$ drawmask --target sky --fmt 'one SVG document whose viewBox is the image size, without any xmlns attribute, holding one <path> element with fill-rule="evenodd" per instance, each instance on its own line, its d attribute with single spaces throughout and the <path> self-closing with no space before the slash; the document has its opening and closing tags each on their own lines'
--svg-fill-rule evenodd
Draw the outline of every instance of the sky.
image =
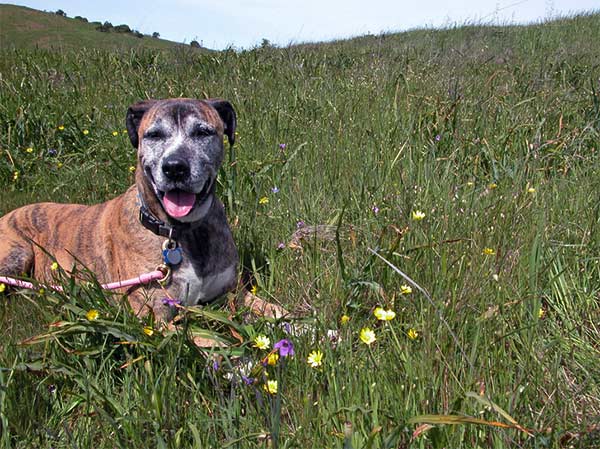
<svg viewBox="0 0 600 449">
<path fill-rule="evenodd" d="M 159 33 L 162 38 L 185 43 L 197 40 L 205 47 L 215 49 L 233 48 L 247 49 L 260 45 L 264 38 L 279 46 L 307 42 L 316 42 L 386 32 L 403 31 L 416 28 L 444 27 L 467 24 L 516 23 L 531 23 L 581 12 L 600 11 L 600 0 L 458 0 L 451 2 L 444 0 L 301 0 L 222 0 L 218 1 L 196 0 L 16 0 L 11 3 L 53 12 L 61 8 L 69 17 L 82 16 L 91 21 L 109 21 L 114 25 L 125 24 L 145 34 Z"/>
</svg>

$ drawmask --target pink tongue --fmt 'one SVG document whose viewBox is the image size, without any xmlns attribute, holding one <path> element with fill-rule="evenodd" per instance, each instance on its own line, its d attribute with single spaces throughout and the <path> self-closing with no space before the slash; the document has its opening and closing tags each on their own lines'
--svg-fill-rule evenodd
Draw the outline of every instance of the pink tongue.
<svg viewBox="0 0 600 449">
<path fill-rule="evenodd" d="M 195 203 L 196 194 L 179 190 L 171 190 L 173 191 L 166 192 L 163 198 L 163 204 L 168 214 L 176 219 L 187 215 L 192 209 Z"/>
</svg>

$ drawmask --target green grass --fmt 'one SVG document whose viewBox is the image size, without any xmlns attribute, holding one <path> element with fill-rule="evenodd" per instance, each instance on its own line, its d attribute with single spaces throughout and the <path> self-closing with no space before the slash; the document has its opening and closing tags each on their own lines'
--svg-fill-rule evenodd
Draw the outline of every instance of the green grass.
<svg viewBox="0 0 600 449">
<path fill-rule="evenodd" d="M 62 17 L 55 14 L 15 5 L 0 4 L 0 48 L 5 49 L 43 48 L 57 51 L 72 50 L 79 50 L 83 48 L 126 51 L 132 49 L 173 50 L 187 47 L 182 44 L 148 36 L 140 38 L 130 34 L 111 32 L 100 32 L 95 29 L 97 25 L 72 18 Z M 190 51 L 200 51 L 187 46 Z M 115 22 L 114 26 L 120 25 Z"/>
<path fill-rule="evenodd" d="M 101 202 L 121 192 L 131 183 L 135 153 L 123 132 L 126 106 L 144 97 L 225 97 L 234 103 L 239 119 L 237 142 L 220 175 L 219 186 L 246 270 L 252 271 L 259 294 L 296 312 L 315 331 L 292 337 L 297 355 L 265 369 L 280 384 L 277 396 L 265 393 L 261 359 L 266 354 L 251 345 L 255 335 L 266 334 L 273 342 L 286 336 L 282 328 L 261 321 L 251 324 L 219 307 L 189 311 L 184 320 L 189 332 L 217 333 L 229 343 L 215 372 L 213 355 L 198 351 L 184 334 L 147 336 L 142 329 L 154 323 L 133 318 L 122 301 L 112 301 L 92 284 L 77 285 L 65 277 L 68 294 L 21 292 L 3 296 L 0 311 L 0 440 L 5 447 L 28 448 L 198 447 L 433 448 L 591 448 L 600 446 L 600 264 L 599 138 L 600 128 L 600 14 L 520 27 L 465 26 L 441 31 L 425 30 L 316 45 L 207 54 L 93 50 L 64 52 L 16 49 L 2 51 L 0 102 L 0 214 L 33 201 Z M 302 248 L 277 248 L 292 241 L 299 222 L 327 226 L 299 241 Z M 511 425 L 510 417 L 530 432 L 465 421 L 464 416 Z M 238 365 L 252 365 L 258 383 L 250 387 L 240 380 Z M 450 420 L 460 414 L 457 425 L 440 424 L 412 438 L 420 423 Z M 396 311 L 394 320 L 379 323 L 372 313 L 377 305 Z M 322 368 L 312 369 L 305 359 L 317 347 L 325 354 Z M 364 326 L 375 331 L 377 341 L 368 347 L 357 336 Z M 410 294 L 401 294 L 405 279 L 394 268 L 416 281 Z M 89 322 L 84 315 L 91 309 L 100 310 L 100 319 Z M 329 329 L 340 332 L 337 344 L 326 338 Z M 416 210 L 425 212 L 424 220 L 411 219 Z M 390 262 L 391 267 L 371 252 L 371 248 Z"/>
</svg>

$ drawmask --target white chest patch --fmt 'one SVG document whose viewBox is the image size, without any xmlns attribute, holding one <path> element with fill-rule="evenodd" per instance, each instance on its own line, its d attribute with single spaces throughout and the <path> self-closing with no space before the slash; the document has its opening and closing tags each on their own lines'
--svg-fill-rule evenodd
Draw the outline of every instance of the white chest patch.
<svg viewBox="0 0 600 449">
<path fill-rule="evenodd" d="M 174 280 L 179 288 L 179 297 L 183 305 L 190 306 L 195 305 L 201 302 L 207 302 L 224 293 L 235 280 L 237 274 L 235 265 L 228 267 L 224 271 L 200 278 L 196 274 L 191 264 L 187 263 L 178 268 L 174 274 Z"/>
</svg>

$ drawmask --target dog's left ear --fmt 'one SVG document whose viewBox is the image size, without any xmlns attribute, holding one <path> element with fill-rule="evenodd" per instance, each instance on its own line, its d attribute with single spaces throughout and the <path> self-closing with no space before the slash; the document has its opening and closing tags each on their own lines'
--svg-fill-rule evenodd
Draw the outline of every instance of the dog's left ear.
<svg viewBox="0 0 600 449">
<path fill-rule="evenodd" d="M 129 107 L 126 116 L 126 126 L 129 138 L 134 148 L 138 148 L 139 143 L 138 132 L 141 121 L 144 115 L 158 100 L 145 100 L 134 104 Z"/>
<path fill-rule="evenodd" d="M 225 100 L 217 99 L 209 99 L 205 101 L 212 106 L 218 113 L 224 125 L 224 134 L 227 135 L 230 145 L 233 145 L 235 140 L 235 131 L 237 123 L 235 111 L 231 103 Z"/>
</svg>

